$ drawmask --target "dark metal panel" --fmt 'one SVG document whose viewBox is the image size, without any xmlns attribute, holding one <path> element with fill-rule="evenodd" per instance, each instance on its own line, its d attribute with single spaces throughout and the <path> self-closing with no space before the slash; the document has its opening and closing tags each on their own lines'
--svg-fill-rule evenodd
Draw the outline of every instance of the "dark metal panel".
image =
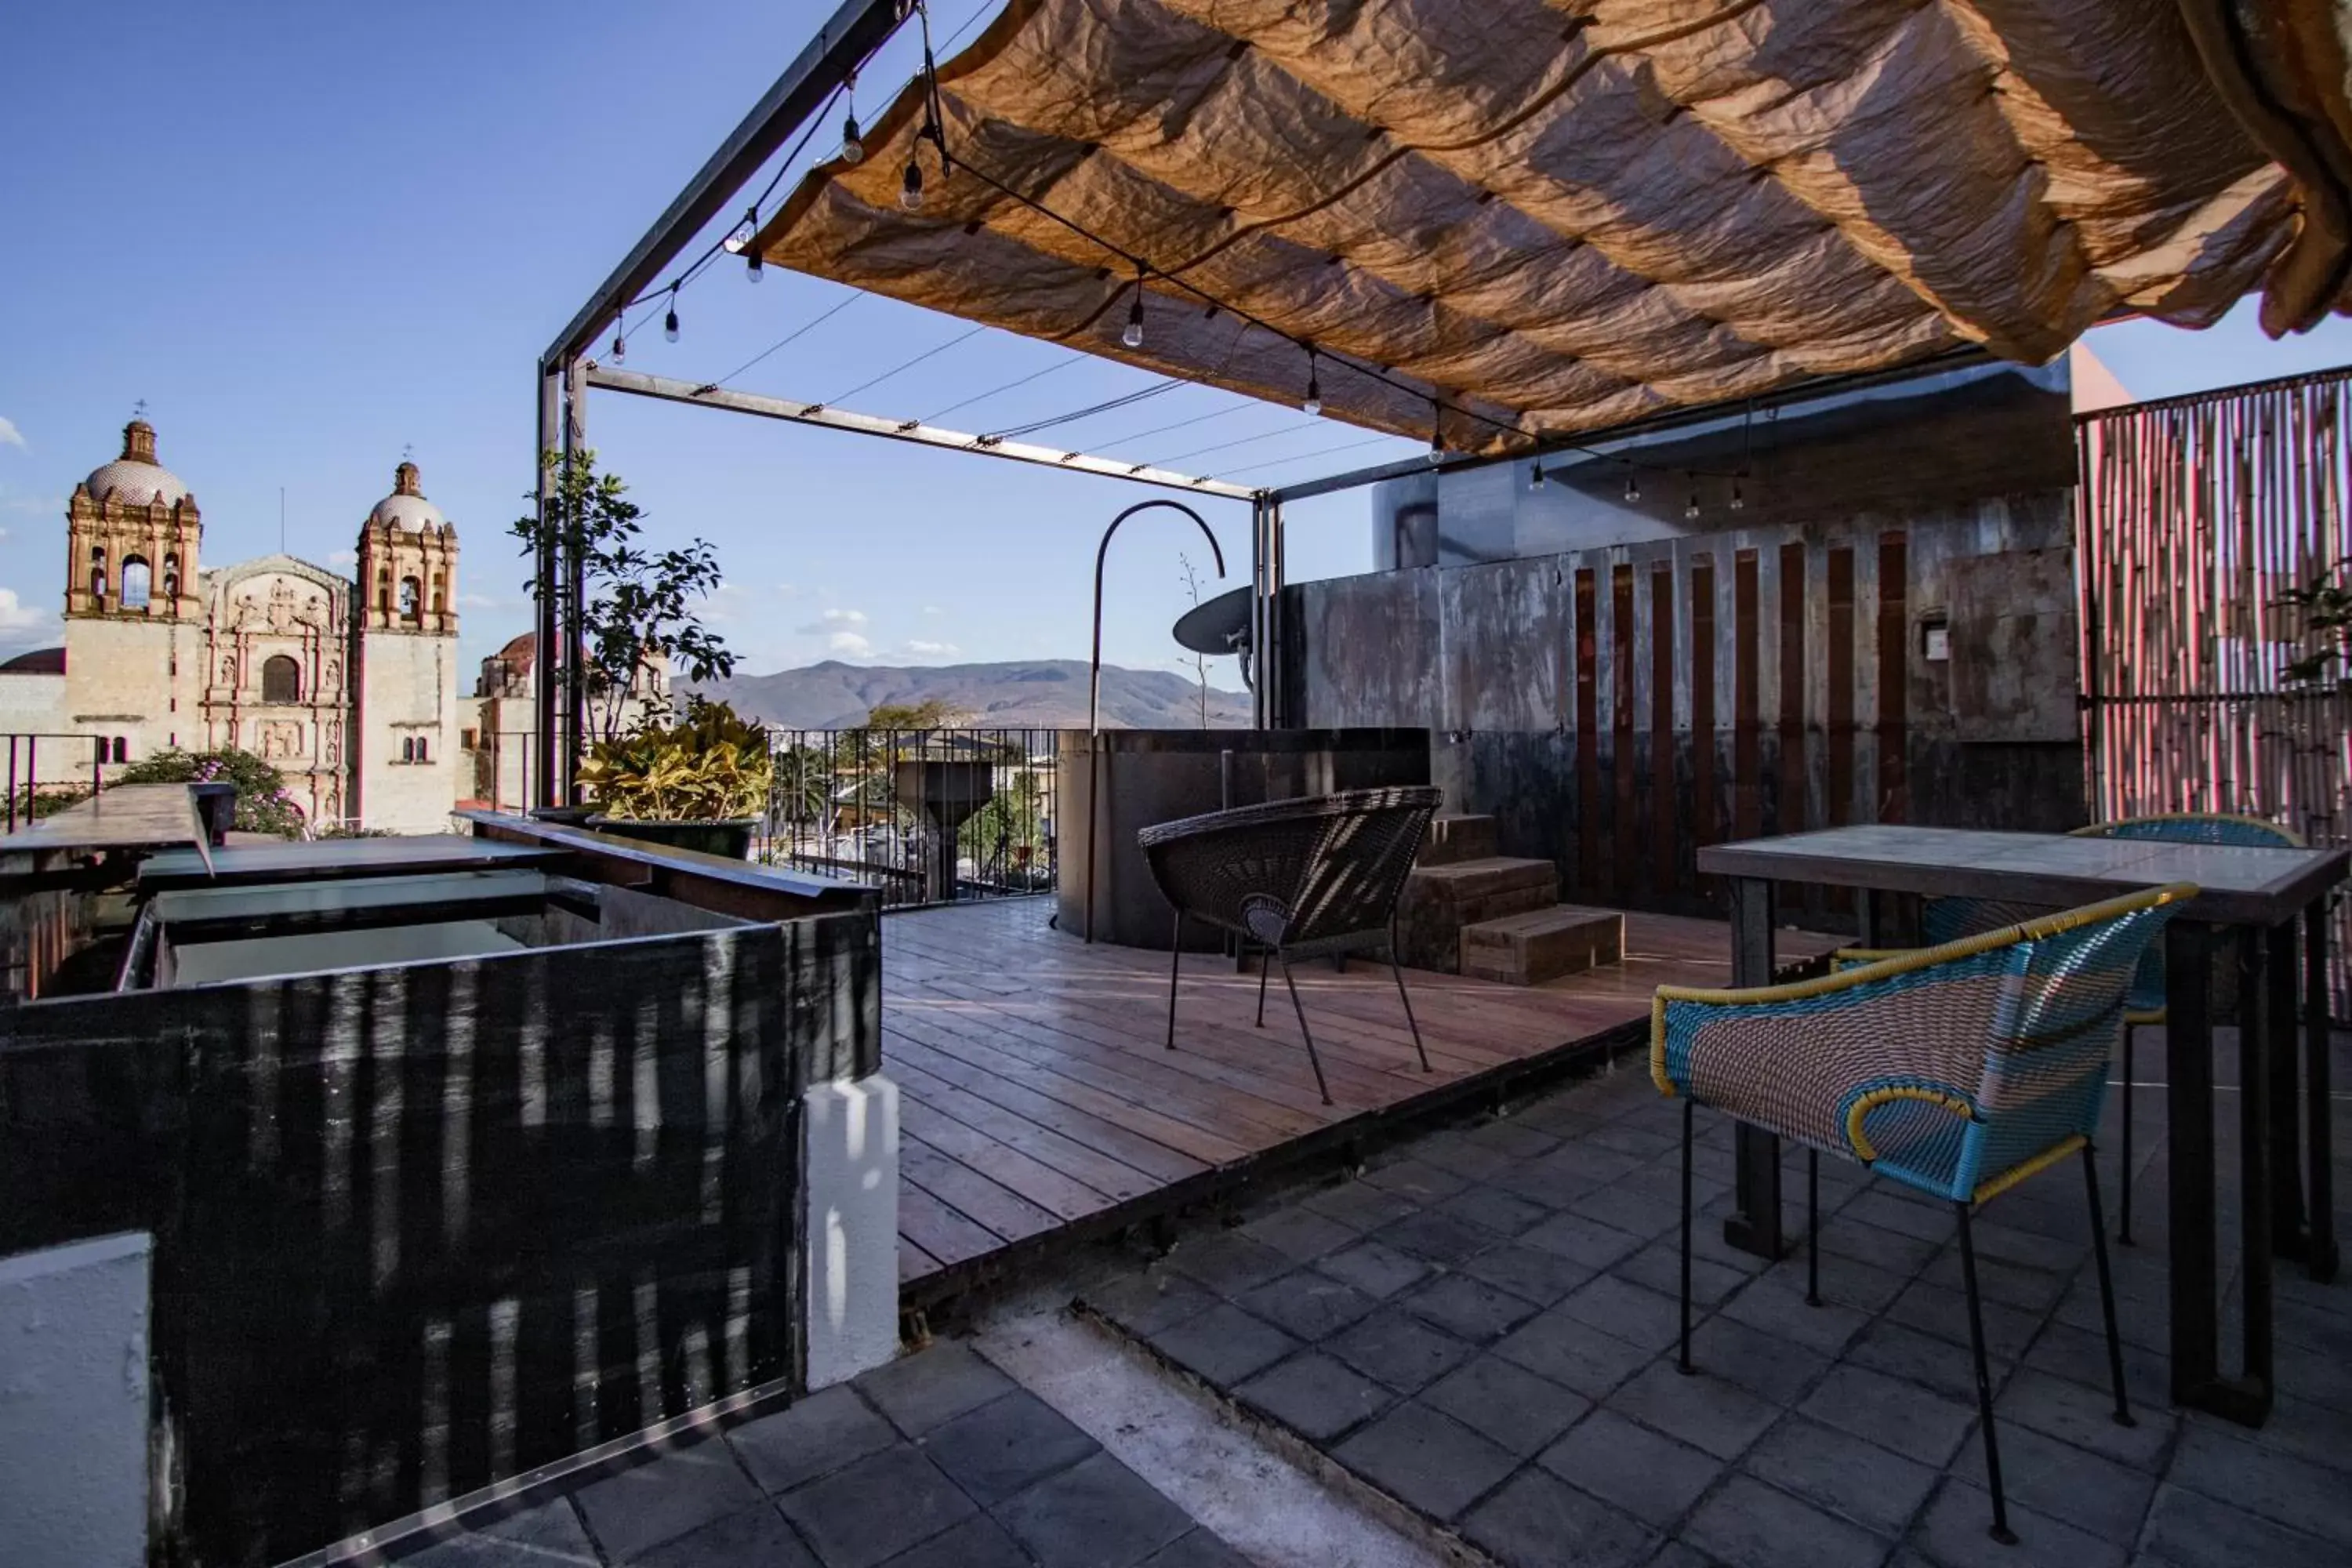
<svg viewBox="0 0 2352 1568">
<path fill-rule="evenodd" d="M 1559 563 L 1549 558 L 1436 574 L 1444 626 L 1444 727 L 1452 730 L 1552 731 L 1562 722 L 1564 642 Z"/>
</svg>

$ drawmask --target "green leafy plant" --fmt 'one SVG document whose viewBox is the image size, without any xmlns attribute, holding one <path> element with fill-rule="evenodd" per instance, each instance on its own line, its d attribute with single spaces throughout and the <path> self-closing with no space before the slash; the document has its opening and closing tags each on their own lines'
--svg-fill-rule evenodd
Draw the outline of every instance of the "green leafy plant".
<svg viewBox="0 0 2352 1568">
<path fill-rule="evenodd" d="M 242 831 L 297 839 L 304 835 L 306 818 L 279 771 L 253 752 L 232 747 L 194 752 L 170 747 L 127 764 L 108 784 L 173 784 L 226 781 L 235 784 L 237 792 L 233 828 Z"/>
<path fill-rule="evenodd" d="M 2287 663 L 2283 673 L 2290 682 L 2306 686 L 2352 684 L 2352 677 L 2347 677 L 2347 654 L 2352 654 L 2352 558 L 2315 575 L 2303 587 L 2286 590 L 2275 602 L 2280 607 L 2301 611 L 2305 635 L 2317 645 L 2310 654 Z"/>
<path fill-rule="evenodd" d="M 761 816 L 767 808 L 774 775 L 766 731 L 740 718 L 729 705 L 691 697 L 685 721 L 667 726 L 652 724 L 597 742 L 579 776 L 591 799 L 605 815 L 618 819 L 653 821 L 727 820 Z"/>
<path fill-rule="evenodd" d="M 536 510 L 516 521 L 509 531 L 531 556 L 549 545 L 580 564 L 587 731 L 598 741 L 611 742 L 631 724 L 633 700 L 656 689 L 662 665 L 698 684 L 731 675 L 736 657 L 700 620 L 692 606 L 723 582 L 713 546 L 698 538 L 676 550 L 650 551 L 638 545 L 644 511 L 627 498 L 627 485 L 615 474 L 597 472 L 593 449 L 582 449 L 567 463 L 558 452 L 544 453 L 541 461 L 549 475 L 550 503 L 543 518 Z M 524 585 L 536 598 L 541 589 L 536 574 Z"/>
</svg>

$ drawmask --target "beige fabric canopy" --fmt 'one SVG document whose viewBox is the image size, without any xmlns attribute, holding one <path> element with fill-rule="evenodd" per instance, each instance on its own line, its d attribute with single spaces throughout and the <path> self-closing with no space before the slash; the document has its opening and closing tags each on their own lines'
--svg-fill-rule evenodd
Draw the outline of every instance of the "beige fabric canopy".
<svg viewBox="0 0 2352 1568">
<path fill-rule="evenodd" d="M 950 170 L 924 144 L 919 83 L 867 130 L 866 161 L 815 169 L 754 240 L 769 261 L 988 324 L 1277 402 L 1303 398 L 1311 341 L 1326 413 L 1363 426 L 1427 438 L 1438 395 L 1449 449 L 1490 452 L 1832 374 L 1879 370 L 1966 344 L 2038 363 L 2120 310 L 2202 325 L 2269 279 L 2266 325 L 2305 327 L 2343 300 L 2351 180 L 2340 0 L 1018 0 L 939 74 Z M 1145 342 L 1121 345 L 1135 273 L 1125 253 L 1148 264 Z M 920 157 L 925 200 L 910 213 L 898 200 L 908 157 Z M 1353 366 L 1387 366 L 1398 388 Z"/>
</svg>

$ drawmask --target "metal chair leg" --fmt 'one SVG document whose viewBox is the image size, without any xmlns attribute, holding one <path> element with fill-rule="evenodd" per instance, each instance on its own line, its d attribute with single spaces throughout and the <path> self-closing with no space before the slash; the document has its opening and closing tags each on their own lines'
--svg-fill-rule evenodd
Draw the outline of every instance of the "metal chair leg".
<svg viewBox="0 0 2352 1568">
<path fill-rule="evenodd" d="M 2118 1242 L 2125 1246 L 2132 1246 L 2131 1226 L 2132 1198 L 2133 1101 L 2135 1026 L 2126 1021 L 2123 1028 L 2121 1095 L 2120 1100 L 2120 1184 Z"/>
<path fill-rule="evenodd" d="M 1165 1048 L 1171 1050 L 1175 1049 L 1175 1025 L 1179 973 L 1181 969 L 1181 940 L 1182 917 L 1181 912 L 1175 917 L 1171 937 L 1171 988 L 1168 1007 L 1167 1034 Z"/>
<path fill-rule="evenodd" d="M 1679 1342 L 1677 1370 L 1685 1375 L 1694 1372 L 1690 1347 L 1692 1280 L 1693 1101 L 1686 1097 L 1683 1100 L 1681 1168 Z"/>
<path fill-rule="evenodd" d="M 2013 1545 L 2018 1538 L 2009 1527 L 1997 1440 L 1969 1202 L 1957 1203 L 1975 1379 L 1993 1516 L 1990 1536 L 1998 1542 Z"/>
<path fill-rule="evenodd" d="M 1822 1305 L 1819 1280 L 1819 1237 L 1820 1234 L 1819 1151 L 1808 1149 L 1808 1194 L 1809 1205 L 1807 1305 L 1816 1307 Z"/>
<path fill-rule="evenodd" d="M 1392 974 L 1415 1046 L 1423 1072 L 1427 1073 L 1433 1071 L 1417 1025 L 1395 953 L 1395 931 L 1391 922 L 1389 958 Z"/>
<path fill-rule="evenodd" d="M 2113 1419 L 2118 1426 L 2134 1426 L 2137 1423 L 2129 1411 L 2120 1345 L 2116 1302 L 2104 1227 L 2104 1215 L 2095 1165 L 2095 1146 L 2086 1142 L 2082 1152 L 2086 1193 L 2091 1213 L 2096 1265 L 2115 1405 Z"/>
<path fill-rule="evenodd" d="M 1323 1103 L 1328 1105 L 1333 1103 L 1304 1012 L 1290 967 L 1286 957 L 1277 950 L 1274 955 L 1282 968 L 1317 1080 Z"/>
<path fill-rule="evenodd" d="M 1273 966 L 1273 955 L 1270 951 L 1261 954 L 1260 982 L 1257 996 L 1256 1027 L 1264 1028 L 1264 1013 L 1267 978 Z"/>
</svg>

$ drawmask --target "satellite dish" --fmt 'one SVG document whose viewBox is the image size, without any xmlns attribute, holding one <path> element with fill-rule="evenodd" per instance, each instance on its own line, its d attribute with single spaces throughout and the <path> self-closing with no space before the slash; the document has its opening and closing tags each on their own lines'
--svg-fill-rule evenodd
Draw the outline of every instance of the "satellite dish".
<svg viewBox="0 0 2352 1568">
<path fill-rule="evenodd" d="M 1171 634 L 1180 646 L 1192 652 L 1214 656 L 1246 653 L 1250 640 L 1250 587 L 1240 587 L 1196 605 L 1176 622 Z"/>
</svg>

